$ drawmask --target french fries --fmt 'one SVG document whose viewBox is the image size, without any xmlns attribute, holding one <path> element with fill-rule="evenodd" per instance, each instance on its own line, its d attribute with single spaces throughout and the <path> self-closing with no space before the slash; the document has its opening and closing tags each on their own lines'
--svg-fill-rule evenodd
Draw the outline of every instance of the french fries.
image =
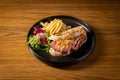
<svg viewBox="0 0 120 80">
<path fill-rule="evenodd" d="M 56 33 L 62 32 L 66 30 L 71 28 L 71 26 L 67 26 L 67 25 L 63 23 L 61 19 L 56 19 L 56 18 L 53 20 L 49 22 L 51 23 L 45 22 L 46 23 L 40 22 L 40 23 L 46 31 L 47 32 L 51 33 L 49 34 L 52 35 Z"/>
</svg>

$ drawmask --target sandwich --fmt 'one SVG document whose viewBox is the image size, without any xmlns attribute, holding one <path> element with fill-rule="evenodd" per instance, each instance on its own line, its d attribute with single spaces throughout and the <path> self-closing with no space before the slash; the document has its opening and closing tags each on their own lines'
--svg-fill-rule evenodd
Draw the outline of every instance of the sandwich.
<svg viewBox="0 0 120 80">
<path fill-rule="evenodd" d="M 52 56 L 64 56 L 68 55 L 72 53 L 72 51 L 77 51 L 87 40 L 87 33 L 85 29 L 81 26 L 77 26 L 77 27 L 72 28 L 60 33 L 50 36 L 49 39 L 53 41 L 51 42 L 49 52 Z"/>
</svg>

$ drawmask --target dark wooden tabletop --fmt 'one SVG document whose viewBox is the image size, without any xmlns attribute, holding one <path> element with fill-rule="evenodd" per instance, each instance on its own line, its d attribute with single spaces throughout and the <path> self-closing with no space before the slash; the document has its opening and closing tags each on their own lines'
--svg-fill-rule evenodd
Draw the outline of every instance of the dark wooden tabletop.
<svg viewBox="0 0 120 80">
<path fill-rule="evenodd" d="M 120 80 L 120 1 L 118 0 L 64 0 L 0 0 L 0 80 Z M 83 62 L 67 67 L 60 69 L 62 68 L 56 68 L 48 65 L 39 60 L 31 54 L 27 46 L 26 37 L 27 39 L 27 34 L 32 25 L 41 19 L 49 16 L 53 16 L 54 15 L 66 15 L 75 17 L 80 19 L 88 23 L 93 29 L 96 35 L 96 46 L 92 54 L 88 58 L 88 59 Z"/>
</svg>

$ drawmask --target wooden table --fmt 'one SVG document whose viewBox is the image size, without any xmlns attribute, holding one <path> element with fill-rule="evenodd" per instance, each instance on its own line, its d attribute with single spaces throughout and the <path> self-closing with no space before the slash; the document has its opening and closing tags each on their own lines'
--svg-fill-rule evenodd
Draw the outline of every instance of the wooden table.
<svg viewBox="0 0 120 80">
<path fill-rule="evenodd" d="M 0 0 L 0 80 L 120 80 L 120 1 L 118 0 L 70 0 L 72 1 L 62 0 L 59 1 L 55 0 L 23 0 Z M 97 40 L 95 49 L 92 54 L 86 61 L 67 67 L 60 69 L 61 68 L 56 68 L 49 66 L 41 61 L 39 60 L 31 54 L 27 46 L 26 40 L 27 34 L 32 25 L 39 20 L 48 16 L 52 16 L 53 15 L 67 15 L 79 18 L 80 19 L 87 22 L 93 29 L 95 31 L 96 37 Z"/>
</svg>

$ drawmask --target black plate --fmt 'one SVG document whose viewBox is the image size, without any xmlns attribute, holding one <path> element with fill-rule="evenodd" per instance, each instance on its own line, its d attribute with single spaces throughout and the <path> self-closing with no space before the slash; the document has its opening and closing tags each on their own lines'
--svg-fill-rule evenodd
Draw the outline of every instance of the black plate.
<svg viewBox="0 0 120 80">
<path fill-rule="evenodd" d="M 95 45 L 95 39 L 96 41 L 95 36 L 95 35 L 92 29 L 84 22 L 76 18 L 69 16 L 64 16 L 58 15 L 60 16 L 52 16 L 42 19 L 36 23 L 32 26 L 28 33 L 27 39 L 27 43 L 28 41 L 28 37 L 32 34 L 34 29 L 33 27 L 40 25 L 38 26 L 42 27 L 40 24 L 41 20 L 43 22 L 47 22 L 45 21 L 49 22 L 55 18 L 57 18 L 62 19 L 64 23 L 73 27 L 81 25 L 84 25 L 82 26 L 86 29 L 87 33 L 87 40 L 85 44 L 83 44 L 81 48 L 80 47 L 78 51 L 71 54 L 67 56 L 57 57 L 52 56 L 48 53 L 41 51 L 37 51 L 32 49 L 32 47 L 28 44 L 28 46 L 31 52 L 38 58 L 48 64 L 51 65 L 58 67 L 69 65 L 73 64 L 77 62 L 83 61 L 84 60 L 91 54 L 93 50 Z"/>
</svg>

